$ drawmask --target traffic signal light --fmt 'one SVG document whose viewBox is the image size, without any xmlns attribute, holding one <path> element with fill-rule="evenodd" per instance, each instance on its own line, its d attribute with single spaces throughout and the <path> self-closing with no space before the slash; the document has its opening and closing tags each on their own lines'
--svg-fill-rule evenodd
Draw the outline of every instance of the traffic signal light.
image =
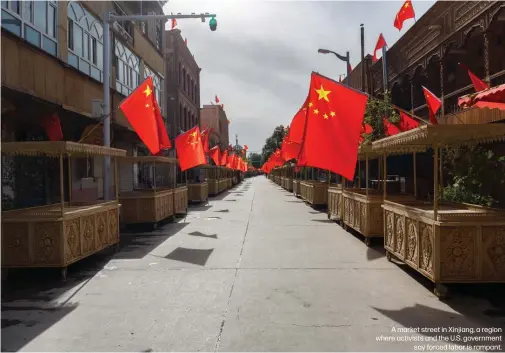
<svg viewBox="0 0 505 353">
<path fill-rule="evenodd" d="M 217 27 L 217 21 L 213 16 L 209 22 L 209 26 L 211 31 L 216 31 Z"/>
</svg>

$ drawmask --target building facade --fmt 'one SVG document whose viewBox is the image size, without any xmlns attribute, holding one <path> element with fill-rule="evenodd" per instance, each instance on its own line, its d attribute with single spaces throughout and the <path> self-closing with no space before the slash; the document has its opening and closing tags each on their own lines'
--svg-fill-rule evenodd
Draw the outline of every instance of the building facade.
<svg viewBox="0 0 505 353">
<path fill-rule="evenodd" d="M 498 110 L 490 111 L 479 109 L 461 111 L 457 105 L 458 97 L 474 92 L 468 73 L 458 63 L 464 64 L 477 76 L 494 86 L 505 83 L 505 3 L 501 1 L 437 1 L 387 52 L 388 88 L 391 92 L 392 103 L 421 117 L 428 118 L 428 113 L 422 87 L 425 86 L 444 102 L 438 115 L 439 123 L 486 123 L 505 119 L 505 113 Z M 365 59 L 368 92 L 379 97 L 383 91 L 382 57 L 375 63 Z M 351 73 L 351 85 L 355 88 L 361 89 L 361 68 L 357 66 Z"/>
<path fill-rule="evenodd" d="M 166 107 L 168 114 L 168 125 L 171 138 L 175 138 L 180 133 L 200 124 L 200 69 L 195 59 L 191 53 L 182 36 L 181 31 L 177 29 L 166 32 L 164 54 L 165 52 L 165 67 L 166 79 L 165 84 L 167 95 Z"/>
<path fill-rule="evenodd" d="M 209 144 L 211 147 L 216 145 L 220 145 L 222 150 L 226 149 L 229 145 L 229 131 L 228 120 L 225 112 L 221 105 L 205 105 L 201 108 L 201 112 L 200 114 L 201 118 L 200 127 L 201 129 L 208 128 L 212 128 L 213 131 L 209 137 Z"/>
<path fill-rule="evenodd" d="M 126 149 L 129 155 L 141 154 L 144 147 L 118 107 L 121 101 L 128 95 L 148 76 L 152 76 L 155 88 L 155 94 L 160 107 L 165 107 L 163 45 L 165 21 L 131 22 L 117 22 L 111 25 L 111 63 L 103 63 L 103 48 L 104 38 L 102 18 L 106 11 L 118 14 L 163 14 L 163 1 L 2 1 L 2 104 L 10 108 L 2 111 L 2 141 L 48 140 L 41 121 L 45 116 L 55 114 L 59 117 L 64 141 L 80 141 L 85 131 L 101 122 L 92 113 L 92 100 L 103 100 L 103 79 L 105 65 L 110 65 L 111 81 L 111 131 L 113 147 Z M 16 173 L 17 180 L 11 183 L 12 194 L 18 199 L 32 200 L 25 202 L 34 204 L 52 202 L 59 198 L 59 193 L 52 189 L 59 181 L 57 174 L 52 169 L 51 162 L 44 162 L 40 166 L 32 168 L 32 173 Z M 73 199 L 103 196 L 101 157 L 83 161 L 77 160 L 72 161 L 72 180 L 65 180 L 66 185 L 71 183 Z M 135 168 L 127 166 L 120 169 L 121 189 L 130 189 L 137 176 Z M 101 144 L 103 140 L 102 128 L 97 128 L 93 137 L 82 142 Z M 2 162 L 10 163 L 5 156 Z"/>
</svg>

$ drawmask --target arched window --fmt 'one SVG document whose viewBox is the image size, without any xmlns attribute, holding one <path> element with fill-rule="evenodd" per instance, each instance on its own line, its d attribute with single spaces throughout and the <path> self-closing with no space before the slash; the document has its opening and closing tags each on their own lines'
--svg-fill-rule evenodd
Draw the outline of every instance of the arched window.
<svg viewBox="0 0 505 353">
<path fill-rule="evenodd" d="M 183 89 L 185 92 L 186 88 L 186 71 L 183 67 L 182 74 L 182 83 Z"/>
<path fill-rule="evenodd" d="M 188 113 L 186 108 L 184 108 L 183 111 L 182 125 L 180 126 L 182 126 L 182 130 L 185 131 L 187 130 L 187 113 Z"/>
<path fill-rule="evenodd" d="M 8 31 L 23 38 L 29 43 L 38 47 L 50 54 L 56 56 L 57 54 L 57 41 L 56 30 L 58 1 L 1 1 L 2 13 L 2 22 L 1 26 Z"/>
<path fill-rule="evenodd" d="M 68 64 L 97 80 L 103 82 L 103 29 L 101 21 L 98 20 L 77 2 L 69 1 L 67 6 L 68 18 Z"/>
<path fill-rule="evenodd" d="M 179 111 L 178 122 L 177 126 L 179 130 L 182 129 L 183 129 L 183 115 L 184 113 L 183 108 L 181 104 L 179 104 Z M 178 135 L 180 131 L 178 131 L 177 130 L 176 135 Z"/>
<path fill-rule="evenodd" d="M 145 79 L 150 76 L 152 77 L 155 95 L 158 103 L 159 106 L 160 104 L 160 109 L 162 104 L 161 99 L 162 80 L 159 75 L 155 73 L 155 71 L 150 69 L 146 64 L 144 67 L 144 79 Z"/>
<path fill-rule="evenodd" d="M 115 38 L 115 41 L 116 85 L 116 90 L 127 97 L 139 84 L 139 58 L 133 53 L 123 44 Z"/>
<path fill-rule="evenodd" d="M 186 87 L 186 91 L 185 91 L 188 96 L 189 96 L 190 86 L 190 79 L 188 71 L 186 74 L 186 80 L 187 84 Z"/>
<path fill-rule="evenodd" d="M 188 89 L 189 93 L 189 96 L 192 101 L 194 101 L 194 97 L 193 86 L 194 84 L 192 78 L 190 81 L 189 91 Z"/>
</svg>

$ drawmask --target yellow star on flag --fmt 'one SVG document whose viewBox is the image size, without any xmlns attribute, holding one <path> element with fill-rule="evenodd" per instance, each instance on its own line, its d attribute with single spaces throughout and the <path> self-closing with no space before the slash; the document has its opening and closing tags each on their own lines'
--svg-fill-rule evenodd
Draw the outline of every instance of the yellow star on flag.
<svg viewBox="0 0 505 353">
<path fill-rule="evenodd" d="M 319 112 L 319 110 L 318 109 L 314 109 L 314 114 L 318 114 Z"/>
<path fill-rule="evenodd" d="M 409 6 L 409 4 L 407 1 L 404 6 L 406 8 L 410 7 Z"/>
<path fill-rule="evenodd" d="M 148 97 L 152 92 L 151 87 L 150 89 L 149 85 L 147 85 L 146 89 L 142 92 L 145 93 L 146 97 Z"/>
<path fill-rule="evenodd" d="M 313 106 L 313 103 L 311 102 L 309 102 L 308 106 L 311 107 Z"/>
<path fill-rule="evenodd" d="M 331 111 L 333 112 L 330 112 L 330 116 L 333 117 L 335 117 L 336 113 L 335 115 L 335 112 Z"/>
<path fill-rule="evenodd" d="M 332 92 L 330 91 L 325 91 L 322 85 L 321 86 L 319 90 L 318 89 L 314 90 L 318 93 L 319 97 L 318 98 L 319 100 L 323 99 L 328 102 L 329 102 L 328 95 Z"/>
<path fill-rule="evenodd" d="M 326 114 L 323 115 L 324 119 L 328 119 L 328 115 Z"/>
</svg>

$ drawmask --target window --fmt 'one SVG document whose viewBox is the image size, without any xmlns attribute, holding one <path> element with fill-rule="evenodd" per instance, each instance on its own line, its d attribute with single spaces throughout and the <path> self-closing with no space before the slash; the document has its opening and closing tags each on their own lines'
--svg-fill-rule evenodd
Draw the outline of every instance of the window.
<svg viewBox="0 0 505 353">
<path fill-rule="evenodd" d="M 139 58 L 133 53 L 123 44 L 115 38 L 115 52 L 116 74 L 116 90 L 127 97 L 139 84 Z"/>
<path fill-rule="evenodd" d="M 159 21 L 157 21 L 156 26 L 156 48 L 159 50 L 161 50 L 162 37 L 161 22 Z"/>
<path fill-rule="evenodd" d="M 152 70 L 147 66 L 145 64 L 144 69 L 144 79 L 145 79 L 150 76 L 152 77 L 155 95 L 159 106 L 163 112 L 161 97 L 162 84 L 162 80 L 160 76 L 158 75 Z"/>
<path fill-rule="evenodd" d="M 128 34 L 131 38 L 133 41 L 134 30 L 134 26 L 132 22 L 130 21 L 117 21 L 117 22 Z M 114 2 L 114 8 L 117 15 L 121 16 L 125 16 L 127 15 L 125 11 L 119 6 L 117 2 Z"/>
<path fill-rule="evenodd" d="M 67 32 L 68 40 L 68 64 L 97 80 L 103 83 L 103 28 L 100 20 L 98 20 L 77 2 L 70 1 L 67 8 L 68 22 L 68 28 Z"/>
<path fill-rule="evenodd" d="M 55 56 L 57 55 L 56 24 L 56 17 L 57 1 L 40 1 L 26 0 L 24 1 L 1 1 L 2 11 L 2 27 L 12 33 L 23 38 L 28 42 L 42 49 L 48 53 Z"/>
</svg>

